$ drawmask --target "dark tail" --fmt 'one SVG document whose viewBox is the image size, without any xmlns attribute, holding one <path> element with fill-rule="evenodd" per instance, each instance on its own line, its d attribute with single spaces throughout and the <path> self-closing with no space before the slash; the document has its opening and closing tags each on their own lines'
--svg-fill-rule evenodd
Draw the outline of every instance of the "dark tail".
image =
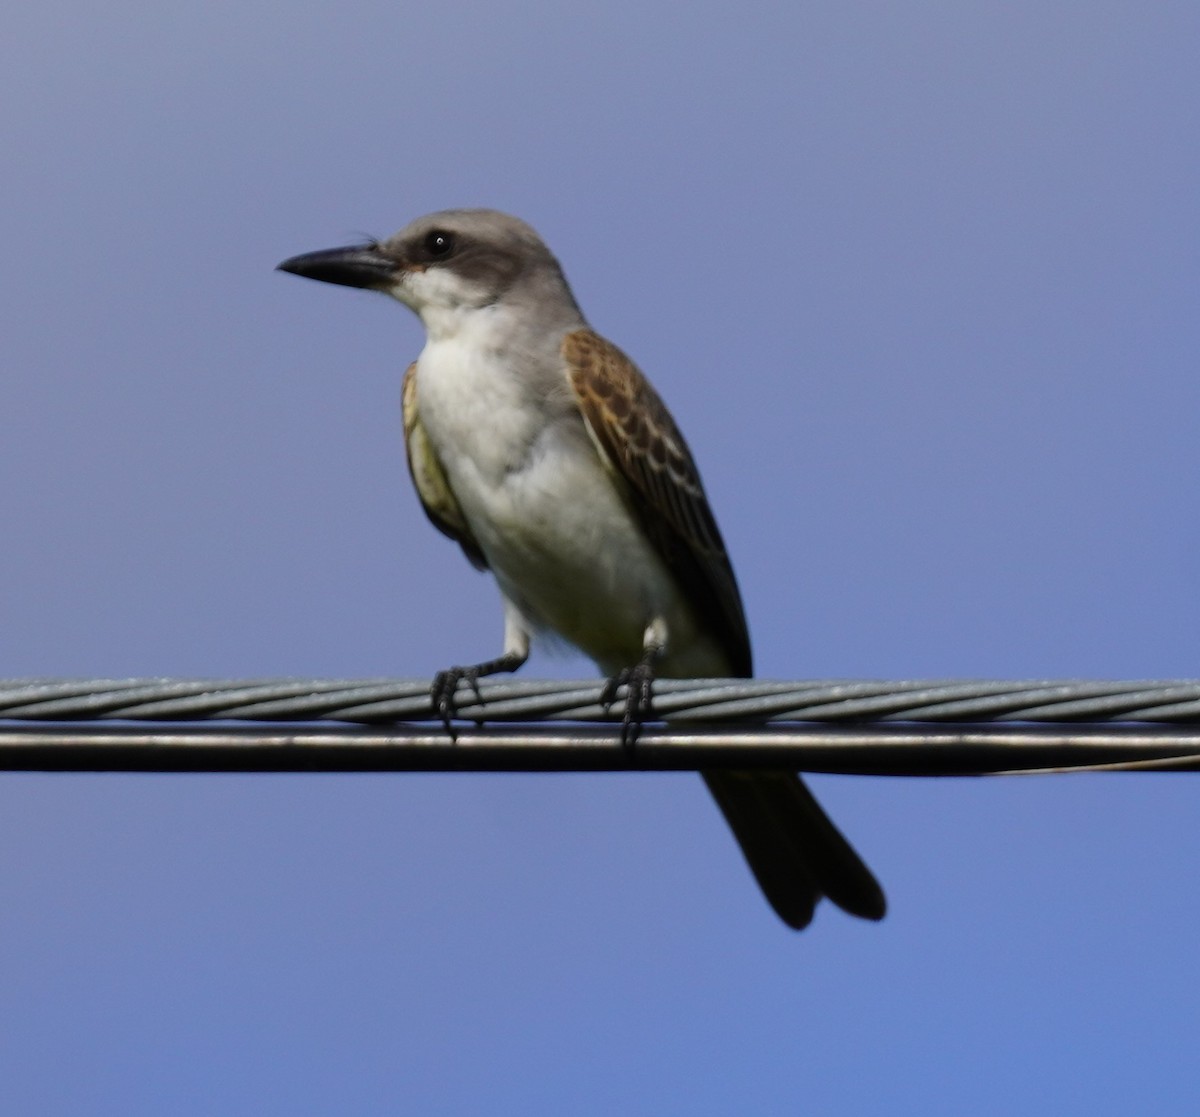
<svg viewBox="0 0 1200 1117">
<path fill-rule="evenodd" d="M 886 910 L 886 899 L 875 877 L 831 821 L 801 779 L 791 771 L 706 771 L 701 773 L 734 834 L 756 880 L 776 913 L 792 928 L 801 929 L 810 923 L 817 903 L 823 895 L 850 914 L 872 920 L 882 920 Z"/>
</svg>

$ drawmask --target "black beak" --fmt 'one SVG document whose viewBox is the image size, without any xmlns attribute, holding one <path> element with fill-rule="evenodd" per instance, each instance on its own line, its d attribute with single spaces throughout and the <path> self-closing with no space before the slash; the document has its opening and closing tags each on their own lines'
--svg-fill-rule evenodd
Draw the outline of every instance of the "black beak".
<svg viewBox="0 0 1200 1117">
<path fill-rule="evenodd" d="M 278 270 L 320 281 L 359 288 L 383 289 L 391 285 L 398 269 L 397 262 L 386 254 L 376 245 L 361 245 L 312 252 L 294 256 L 277 265 Z"/>
</svg>

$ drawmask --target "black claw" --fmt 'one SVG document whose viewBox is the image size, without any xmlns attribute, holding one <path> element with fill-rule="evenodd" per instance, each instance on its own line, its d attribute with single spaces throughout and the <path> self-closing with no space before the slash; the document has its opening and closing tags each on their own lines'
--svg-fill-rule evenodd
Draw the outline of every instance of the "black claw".
<svg viewBox="0 0 1200 1117">
<path fill-rule="evenodd" d="M 453 742 L 457 739 L 452 720 L 458 716 L 457 693 L 460 682 L 465 680 L 471 689 L 478 704 L 482 705 L 484 701 L 479 685 L 479 679 L 486 676 L 515 671 L 524 663 L 524 654 L 509 652 L 495 659 L 471 666 L 455 666 L 437 673 L 431 685 L 430 696 L 433 712 L 439 717 Z M 479 718 L 476 723 L 482 726 L 483 720 Z"/>
<path fill-rule="evenodd" d="M 430 694 L 433 711 L 441 720 L 446 731 L 454 742 L 457 735 L 452 723 L 458 712 L 456 694 L 460 681 L 465 679 L 472 688 L 477 699 L 482 702 L 478 682 L 479 668 L 455 666 L 437 673 L 432 684 Z"/>
<path fill-rule="evenodd" d="M 616 700 L 618 692 L 622 686 L 626 687 L 625 709 L 621 725 L 621 741 L 624 748 L 631 750 L 635 746 L 644 722 L 651 717 L 653 710 L 653 686 L 655 675 L 651 663 L 644 661 L 635 666 L 623 669 L 607 681 L 600 695 L 600 702 L 607 712 Z"/>
<path fill-rule="evenodd" d="M 602 688 L 599 698 L 599 703 L 607 714 L 615 701 L 620 687 L 626 684 L 630 669 L 625 668 L 607 680 Z"/>
<path fill-rule="evenodd" d="M 475 698 L 478 704 L 482 705 L 484 700 L 479 685 L 480 671 L 478 667 L 468 669 L 463 672 L 462 677 L 467 681 L 473 692 Z"/>
</svg>

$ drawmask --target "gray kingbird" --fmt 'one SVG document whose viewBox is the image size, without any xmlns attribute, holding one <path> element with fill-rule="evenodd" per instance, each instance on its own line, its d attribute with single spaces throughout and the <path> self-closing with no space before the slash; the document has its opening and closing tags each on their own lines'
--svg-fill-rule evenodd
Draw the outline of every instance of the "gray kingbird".
<svg viewBox="0 0 1200 1117">
<path fill-rule="evenodd" d="M 504 603 L 504 652 L 490 661 L 438 673 L 432 701 L 449 727 L 459 683 L 521 667 L 537 632 L 553 633 L 579 648 L 610 678 L 604 693 L 610 702 L 621 684 L 628 684 L 624 733 L 635 732 L 649 708 L 653 677 L 751 677 L 750 638 L 733 570 L 690 451 L 669 412 L 646 378 L 622 351 L 589 328 L 554 256 L 531 227 L 512 216 L 486 209 L 460 209 L 423 216 L 387 240 L 299 255 L 282 262 L 278 269 L 316 280 L 387 293 L 417 313 L 426 331 L 426 344 L 403 378 L 403 417 L 408 463 L 419 499 L 435 527 L 459 544 L 471 564 L 494 575 Z M 701 772 L 769 903 L 791 928 L 807 926 L 822 895 L 853 915 L 878 921 L 885 914 L 886 898 L 874 877 L 794 772 L 746 770 Z"/>
</svg>

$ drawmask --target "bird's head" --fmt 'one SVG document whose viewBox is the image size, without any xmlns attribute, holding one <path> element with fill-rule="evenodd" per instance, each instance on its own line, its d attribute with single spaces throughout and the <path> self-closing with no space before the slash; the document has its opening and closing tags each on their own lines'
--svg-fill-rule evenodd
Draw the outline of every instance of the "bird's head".
<svg viewBox="0 0 1200 1117">
<path fill-rule="evenodd" d="M 466 314 L 485 308 L 529 302 L 562 302 L 578 313 L 558 263 L 532 227 L 517 218 L 491 209 L 463 209 L 438 212 L 418 219 L 386 240 L 307 253 L 283 261 L 277 269 L 312 279 L 387 293 L 417 312 L 431 334 L 444 332 Z"/>
</svg>

